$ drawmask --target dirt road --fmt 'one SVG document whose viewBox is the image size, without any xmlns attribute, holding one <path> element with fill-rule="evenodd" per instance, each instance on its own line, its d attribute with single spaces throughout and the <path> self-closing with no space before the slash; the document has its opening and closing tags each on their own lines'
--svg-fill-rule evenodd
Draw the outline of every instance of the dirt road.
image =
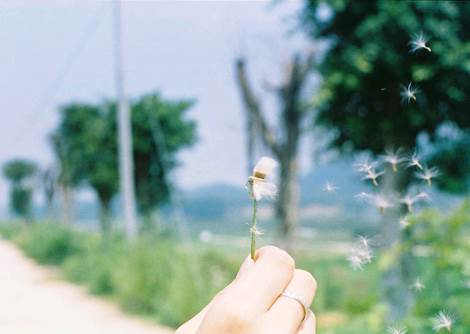
<svg viewBox="0 0 470 334">
<path fill-rule="evenodd" d="M 157 326 L 149 322 L 130 317 L 122 312 L 114 305 L 86 293 L 84 289 L 59 279 L 53 270 L 39 266 L 25 256 L 13 245 L 0 239 L 0 334 L 164 334 L 173 333 L 169 329 Z"/>
</svg>

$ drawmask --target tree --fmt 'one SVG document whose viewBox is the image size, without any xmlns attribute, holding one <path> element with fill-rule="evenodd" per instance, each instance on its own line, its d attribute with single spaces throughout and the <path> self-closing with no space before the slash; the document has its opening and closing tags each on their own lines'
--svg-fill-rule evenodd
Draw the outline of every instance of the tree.
<svg viewBox="0 0 470 334">
<path fill-rule="evenodd" d="M 117 143 L 116 102 L 109 100 L 99 104 L 74 103 L 61 107 L 61 122 L 53 135 L 56 151 L 63 168 L 65 181 L 74 186 L 84 184 L 90 186 L 96 193 L 100 206 L 100 221 L 102 230 L 106 232 L 110 227 L 110 215 L 111 201 L 117 193 L 119 185 L 117 164 L 118 156 Z M 176 154 L 182 147 L 191 145 L 195 139 L 195 123 L 185 118 L 185 112 L 194 104 L 190 101 L 166 101 L 157 94 L 149 94 L 131 102 L 134 168 L 134 175 L 138 205 L 141 213 L 147 216 L 160 204 L 167 200 L 171 189 L 171 181 L 168 176 L 172 169 L 177 166 Z"/>
<path fill-rule="evenodd" d="M 100 209 L 100 222 L 102 231 L 106 233 L 109 229 L 109 219 L 111 200 L 117 192 L 118 186 L 117 163 L 117 150 L 115 133 L 107 110 L 94 105 L 83 103 L 74 103 L 63 106 L 60 110 L 61 114 L 61 122 L 52 136 L 56 155 L 61 166 L 60 179 L 66 193 L 72 187 L 84 183 L 90 186 L 96 193 Z M 68 202 L 67 197 L 64 202 Z"/>
<path fill-rule="evenodd" d="M 171 192 L 172 182 L 170 175 L 173 169 L 178 166 L 177 152 L 186 147 L 193 145 L 196 139 L 196 126 L 195 122 L 186 118 L 186 114 L 195 103 L 191 100 L 170 100 L 164 99 L 157 93 L 151 93 L 143 96 L 136 100 L 131 102 L 133 141 L 133 151 L 135 168 L 134 173 L 137 202 L 139 210 L 145 217 L 149 217 L 155 208 L 168 200 Z"/>
<path fill-rule="evenodd" d="M 261 103 L 249 83 L 244 59 L 238 59 L 236 63 L 237 80 L 247 115 L 248 145 L 248 159 L 252 159 L 253 151 L 254 134 L 259 133 L 261 140 L 279 162 L 280 166 L 279 194 L 276 203 L 276 216 L 281 225 L 281 232 L 285 239 L 287 249 L 291 248 L 293 234 L 298 221 L 299 198 L 298 179 L 298 153 L 300 140 L 302 133 L 302 125 L 308 110 L 302 98 L 302 93 L 313 63 L 313 55 L 309 54 L 306 58 L 296 54 L 289 65 L 285 82 L 278 87 L 271 87 L 271 91 L 276 95 L 280 104 L 280 122 L 277 128 L 281 130 L 277 137 L 267 121 Z"/>
<path fill-rule="evenodd" d="M 31 183 L 32 179 L 36 172 L 37 168 L 35 163 L 29 160 L 15 159 L 6 163 L 3 169 L 4 177 L 11 182 L 10 197 L 10 207 L 13 213 L 27 220 L 31 220 L 32 210 L 32 204 L 33 188 Z"/>
<path fill-rule="evenodd" d="M 417 144 L 418 135 L 427 134 L 433 143 L 437 142 L 436 131 L 446 122 L 452 122 L 457 128 L 466 129 L 470 127 L 468 90 L 470 92 L 470 65 L 468 61 L 470 54 L 470 24 L 467 18 L 470 13 L 470 2 L 389 1 L 385 0 L 369 1 L 350 1 L 342 0 L 332 1 L 310 0 L 305 2 L 302 18 L 304 28 L 313 38 L 327 40 L 329 45 L 319 69 L 323 79 L 321 90 L 315 99 L 318 110 L 316 121 L 334 131 L 336 135 L 331 145 L 349 153 L 366 150 L 378 155 L 391 148 L 402 148 L 412 151 Z M 407 284 L 411 270 L 407 255 L 403 253 L 395 266 L 384 273 L 385 297 L 389 305 L 391 319 L 404 317 L 411 303 Z M 395 178 L 385 182 L 397 192 L 403 192 L 412 181 L 407 173 L 387 173 Z M 427 34 L 432 52 L 423 48 L 414 54 L 409 53 L 409 43 L 413 34 Z M 406 238 L 406 232 L 400 233 L 397 226 L 389 221 L 384 225 L 384 233 L 388 238 L 387 242 L 390 246 L 397 241 Z M 415 101 L 400 101 L 400 92 L 411 82 L 420 88 Z"/>
<path fill-rule="evenodd" d="M 57 177 L 54 169 L 51 167 L 44 170 L 40 172 L 41 181 L 44 193 L 46 208 L 47 212 L 46 213 L 48 218 L 51 219 L 53 218 L 53 206 L 57 183 Z"/>
</svg>

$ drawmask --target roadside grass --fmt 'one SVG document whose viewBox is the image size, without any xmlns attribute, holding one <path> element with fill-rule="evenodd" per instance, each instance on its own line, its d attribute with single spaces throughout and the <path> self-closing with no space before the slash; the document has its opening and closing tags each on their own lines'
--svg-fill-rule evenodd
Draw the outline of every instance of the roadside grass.
<svg viewBox="0 0 470 334">
<path fill-rule="evenodd" d="M 146 232 L 131 242 L 127 242 L 121 234 L 117 233 L 102 237 L 99 233 L 86 232 L 64 225 L 38 222 L 30 225 L 14 223 L 10 224 L 0 224 L 0 235 L 14 242 L 28 255 L 40 263 L 58 266 L 66 279 L 86 286 L 91 293 L 104 296 L 118 302 L 125 310 L 151 318 L 163 324 L 176 327 L 197 313 L 219 291 L 233 279 L 246 251 L 235 243 L 225 246 L 219 244 L 182 240 L 170 231 Z M 434 210 L 427 210 L 414 218 L 410 232 L 412 243 L 402 246 L 427 245 L 431 254 L 415 258 L 416 270 L 427 287 L 417 295 L 413 311 L 404 323 L 411 332 L 432 333 L 432 317 L 443 309 L 450 311 L 457 321 L 453 329 L 453 334 L 467 334 L 470 327 L 470 259 L 469 227 L 470 213 L 470 202 L 465 202 L 463 206 L 449 216 L 443 216 Z M 380 255 L 362 271 L 354 271 L 349 267 L 344 255 L 333 252 L 327 247 L 312 245 L 310 249 L 303 246 L 296 256 L 298 267 L 308 270 L 316 277 L 319 287 L 313 308 L 318 318 L 320 332 L 335 334 L 382 333 L 388 324 L 384 322 L 386 311 L 380 300 L 380 277 L 387 255 Z"/>
</svg>

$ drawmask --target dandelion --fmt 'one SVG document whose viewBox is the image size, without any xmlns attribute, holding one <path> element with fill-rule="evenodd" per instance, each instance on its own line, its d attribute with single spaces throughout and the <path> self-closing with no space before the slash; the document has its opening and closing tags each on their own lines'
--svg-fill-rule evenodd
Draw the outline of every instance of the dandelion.
<svg viewBox="0 0 470 334">
<path fill-rule="evenodd" d="M 268 180 L 272 175 L 277 166 L 277 162 L 271 158 L 267 157 L 262 157 L 254 168 L 253 173 L 248 179 L 247 188 L 253 201 L 253 207 L 252 224 L 250 229 L 251 235 L 251 258 L 254 259 L 256 244 L 256 237 L 262 234 L 257 228 L 257 202 L 264 198 L 274 198 L 277 192 L 276 186 Z"/>
<path fill-rule="evenodd" d="M 326 182 L 323 189 L 325 190 L 323 191 L 329 192 L 333 192 L 333 193 L 340 188 L 335 185 L 329 182 Z"/>
<path fill-rule="evenodd" d="M 384 174 L 384 171 L 378 172 L 374 171 L 376 170 L 372 168 L 373 169 L 368 170 L 366 174 L 362 179 L 363 180 L 371 180 L 375 187 L 379 185 L 377 179 Z"/>
<path fill-rule="evenodd" d="M 403 217 L 399 220 L 399 224 L 401 228 L 402 229 L 406 229 L 409 225 L 410 227 L 410 223 L 407 217 Z"/>
<path fill-rule="evenodd" d="M 380 213 L 384 214 L 385 209 L 393 207 L 394 205 L 390 197 L 380 194 L 375 196 L 372 204 L 373 204 L 378 208 L 379 208 Z"/>
<path fill-rule="evenodd" d="M 388 326 L 387 332 L 391 334 L 405 334 L 407 333 L 407 329 L 405 328 L 399 328 L 391 326 L 389 328 Z"/>
<path fill-rule="evenodd" d="M 451 332 L 453 324 L 453 320 L 450 315 L 446 312 L 444 311 L 440 311 L 435 317 L 433 320 L 434 324 L 433 327 L 434 331 L 438 332 L 442 330 L 442 329 L 446 329 L 447 331 Z"/>
<path fill-rule="evenodd" d="M 401 162 L 405 161 L 405 158 L 400 155 L 401 151 L 399 148 L 397 151 L 387 150 L 386 154 L 383 156 L 383 160 L 391 165 L 393 171 L 396 172 L 397 172 L 398 168 L 397 167 Z"/>
<path fill-rule="evenodd" d="M 409 42 L 410 48 L 410 52 L 413 53 L 414 53 L 421 50 L 422 49 L 424 49 L 430 52 L 431 52 L 431 48 L 426 45 L 427 41 L 427 40 L 423 33 L 421 32 L 420 34 L 416 34 L 414 35 L 412 40 Z"/>
<path fill-rule="evenodd" d="M 352 269 L 357 270 L 362 270 L 365 265 L 372 262 L 373 255 L 372 251 L 370 247 L 370 239 L 364 236 L 359 236 L 355 246 L 351 250 L 350 254 L 347 259 Z"/>
<path fill-rule="evenodd" d="M 408 161 L 408 163 L 407 167 L 417 167 L 419 170 L 423 170 L 423 167 L 421 163 L 420 164 L 420 159 L 416 152 L 414 152 L 411 156 Z"/>
<path fill-rule="evenodd" d="M 418 194 L 414 195 L 412 195 L 409 193 L 399 200 L 401 204 L 402 203 L 407 206 L 408 213 L 412 213 L 414 204 L 420 201 L 429 200 L 431 200 L 430 199 L 429 195 L 425 192 L 419 192 Z"/>
<path fill-rule="evenodd" d="M 416 95 L 419 91 L 418 88 L 414 87 L 411 82 L 407 85 L 409 86 L 402 86 L 402 89 L 400 94 L 402 99 L 402 103 L 410 103 L 412 99 L 413 100 L 416 101 Z"/>
<path fill-rule="evenodd" d="M 427 182 L 428 186 L 431 186 L 432 184 L 432 179 L 433 179 L 439 176 L 440 174 L 439 170 L 435 167 L 430 168 L 424 167 L 423 166 L 423 170 L 419 172 L 416 173 L 416 177 L 419 179 L 421 179 Z"/>
<path fill-rule="evenodd" d="M 375 168 L 377 164 L 377 162 L 370 162 L 367 160 L 360 162 L 353 165 L 354 167 L 358 172 L 367 173 Z"/>
<path fill-rule="evenodd" d="M 425 285 L 424 285 L 419 277 L 418 277 L 412 285 L 411 287 L 414 291 L 419 292 L 420 292 L 425 289 Z"/>
</svg>

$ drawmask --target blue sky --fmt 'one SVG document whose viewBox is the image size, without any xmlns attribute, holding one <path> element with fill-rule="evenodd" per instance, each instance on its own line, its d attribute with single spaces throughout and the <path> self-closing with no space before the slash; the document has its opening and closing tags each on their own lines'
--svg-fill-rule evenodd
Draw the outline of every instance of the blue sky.
<svg viewBox="0 0 470 334">
<path fill-rule="evenodd" d="M 153 2 L 125 2 L 125 30 L 127 86 L 130 97 L 157 89 L 167 98 L 183 97 L 194 98 L 199 102 L 189 115 L 198 122 L 199 140 L 197 145 L 181 154 L 182 166 L 177 173 L 178 183 L 183 187 L 190 188 L 214 182 L 223 182 L 243 185 L 246 174 L 243 140 L 243 116 L 233 72 L 233 60 L 238 55 L 246 55 L 253 81 L 259 83 L 266 79 L 273 82 L 280 80 L 282 67 L 291 52 L 303 49 L 307 43 L 299 32 L 293 36 L 289 32 L 294 27 L 296 14 L 301 5 L 301 1 L 284 1 L 274 7 L 271 2 L 225 1 L 181 1 Z M 12 157 L 27 157 L 39 162 L 44 166 L 52 162 L 52 157 L 47 137 L 57 123 L 57 105 L 74 100 L 95 101 L 115 94 L 113 69 L 112 6 L 110 2 L 74 1 L 1 1 L 0 6 L 0 39 L 2 48 L 0 62 L 0 165 Z M 2 179 L 0 183 L 0 207 L 5 207 L 7 199 L 7 186 Z M 271 100 L 267 105 L 272 119 L 275 107 Z"/>
</svg>

